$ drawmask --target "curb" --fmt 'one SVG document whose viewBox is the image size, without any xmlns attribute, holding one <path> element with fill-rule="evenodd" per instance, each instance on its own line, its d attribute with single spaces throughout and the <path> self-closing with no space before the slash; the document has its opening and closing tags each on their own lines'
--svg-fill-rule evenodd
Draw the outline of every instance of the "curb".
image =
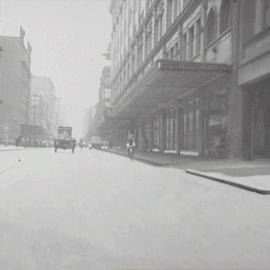
<svg viewBox="0 0 270 270">
<path fill-rule="evenodd" d="M 15 151 L 28 150 L 26 149 L 1 149 L 0 152 L 14 151 Z"/>
<path fill-rule="evenodd" d="M 186 169 L 185 171 L 188 175 L 189 174 L 197 176 L 211 180 L 228 185 L 245 190 L 257 193 L 264 195 L 268 195 L 270 194 L 270 190 L 265 190 L 254 187 L 253 187 L 235 182 L 225 179 L 224 179 L 218 177 L 212 176 L 208 174 L 198 171 L 190 169 Z"/>
<path fill-rule="evenodd" d="M 167 167 L 171 165 L 166 163 L 161 163 L 138 157 L 134 157 L 134 160 L 150 165 L 157 167 Z M 109 153 L 118 155 L 124 157 L 128 158 L 128 156 L 123 153 L 116 152 L 105 150 L 99 150 L 102 151 Z"/>
</svg>

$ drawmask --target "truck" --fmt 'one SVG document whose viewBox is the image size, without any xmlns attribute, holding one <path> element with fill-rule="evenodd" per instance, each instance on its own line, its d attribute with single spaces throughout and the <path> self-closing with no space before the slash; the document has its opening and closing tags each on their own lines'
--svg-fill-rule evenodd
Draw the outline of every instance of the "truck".
<svg viewBox="0 0 270 270">
<path fill-rule="evenodd" d="M 63 126 L 59 126 L 58 129 L 58 135 L 54 140 L 54 148 L 56 153 L 59 148 L 64 150 L 69 149 L 73 150 L 72 151 L 72 153 L 74 153 L 76 144 L 76 139 L 72 137 L 72 127 Z"/>
</svg>

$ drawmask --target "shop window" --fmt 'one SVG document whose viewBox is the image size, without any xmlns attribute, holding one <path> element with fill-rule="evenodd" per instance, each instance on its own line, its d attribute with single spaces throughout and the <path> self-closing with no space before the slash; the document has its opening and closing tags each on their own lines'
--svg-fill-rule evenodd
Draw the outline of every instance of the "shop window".
<svg viewBox="0 0 270 270">
<path fill-rule="evenodd" d="M 223 0 L 221 5 L 220 12 L 220 33 L 222 33 L 230 27 L 231 25 L 232 7 L 231 0 Z"/>
<path fill-rule="evenodd" d="M 166 150 L 175 150 L 176 148 L 176 127 L 176 115 L 174 110 L 172 109 L 170 110 L 168 110 L 165 115 L 165 122 L 166 140 L 165 144 L 166 146 Z"/>
<path fill-rule="evenodd" d="M 161 127 L 162 127 L 161 125 L 162 121 L 161 114 L 154 116 L 154 143 L 152 147 L 159 150 L 161 142 Z"/>
<path fill-rule="evenodd" d="M 174 58 L 174 47 L 172 47 L 169 51 L 168 55 L 168 59 L 173 60 Z"/>
<path fill-rule="evenodd" d="M 209 100 L 208 125 L 208 155 L 219 157 L 226 157 L 227 149 L 227 94 L 226 90 L 218 92 L 212 93 Z"/>
<path fill-rule="evenodd" d="M 184 119 L 183 142 L 183 148 L 186 150 L 197 150 L 199 145 L 199 124 L 200 114 L 199 103 L 199 99 L 195 99 L 195 100 L 189 102 L 189 103 L 184 110 L 184 116 L 183 114 Z"/>
<path fill-rule="evenodd" d="M 207 44 L 209 44 L 216 39 L 217 24 L 217 20 L 215 12 L 213 8 L 209 11 L 209 13 L 207 19 Z"/>
<path fill-rule="evenodd" d="M 174 59 L 177 60 L 178 60 L 179 54 L 178 42 L 176 42 L 174 48 L 174 52 L 175 50 L 174 55 Z"/>
</svg>

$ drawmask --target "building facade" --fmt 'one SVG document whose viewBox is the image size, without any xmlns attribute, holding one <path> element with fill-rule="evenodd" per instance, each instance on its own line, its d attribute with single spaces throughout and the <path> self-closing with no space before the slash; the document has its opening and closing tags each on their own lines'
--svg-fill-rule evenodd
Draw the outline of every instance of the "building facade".
<svg viewBox="0 0 270 270">
<path fill-rule="evenodd" d="M 237 107 L 239 117 L 235 121 L 243 123 L 243 134 L 242 138 L 243 152 L 244 157 L 248 159 L 253 159 L 259 157 L 270 157 L 270 1 L 264 0 L 259 1 L 241 0 L 239 3 L 239 13 L 238 13 L 240 33 L 238 37 L 238 50 L 237 67 L 238 71 L 237 76 L 237 84 L 239 88 L 238 95 L 234 98 L 238 100 L 239 107 Z"/>
<path fill-rule="evenodd" d="M 0 36 L 0 45 L 2 49 L 0 63 L 0 94 L 2 103 L 0 106 L 0 135 L 1 139 L 15 140 L 20 134 L 20 128 L 21 124 L 28 124 L 28 115 L 30 96 L 31 66 L 31 47 L 29 43 L 25 46 L 25 40 L 24 42 L 25 32 L 21 27 L 19 37 L 5 36 Z"/>
<path fill-rule="evenodd" d="M 111 141 L 112 139 L 112 132 L 110 124 L 110 121 L 108 121 L 108 112 L 110 111 L 111 107 L 111 67 L 107 66 L 103 68 L 100 80 L 99 94 L 99 98 L 98 102 L 95 106 L 94 123 L 94 127 L 92 130 L 93 135 L 99 136 L 103 138 L 104 140 Z"/>
<path fill-rule="evenodd" d="M 232 26 L 235 1 L 221 0 L 210 1 L 206 0 L 168 0 L 138 1 L 111 1 L 110 9 L 112 16 L 113 24 L 111 48 L 112 60 L 112 104 L 113 108 L 110 115 L 115 121 L 113 144 L 119 147 L 125 147 L 128 132 L 133 132 L 136 137 L 138 148 L 143 151 L 150 151 L 197 156 L 216 155 L 214 148 L 215 144 L 219 145 L 219 156 L 228 157 L 231 152 L 230 146 L 231 140 L 230 117 L 229 110 L 231 99 L 229 94 L 235 90 L 233 71 L 233 61 L 234 57 L 233 44 L 234 33 Z"/>
<path fill-rule="evenodd" d="M 59 118 L 59 101 L 56 96 L 54 84 L 50 78 L 38 76 L 33 76 L 31 82 L 31 103 L 29 117 L 29 123 L 32 125 L 41 127 L 49 133 L 56 135 Z"/>
</svg>

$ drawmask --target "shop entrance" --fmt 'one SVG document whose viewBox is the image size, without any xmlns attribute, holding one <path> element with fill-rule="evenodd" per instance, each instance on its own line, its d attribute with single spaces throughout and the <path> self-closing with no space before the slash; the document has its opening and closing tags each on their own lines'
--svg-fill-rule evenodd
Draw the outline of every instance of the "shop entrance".
<svg viewBox="0 0 270 270">
<path fill-rule="evenodd" d="M 252 98 L 251 117 L 251 144 L 252 158 L 257 158 L 270 157 L 270 92 L 265 89 L 264 90 L 258 91 L 258 90 L 253 92 Z"/>
</svg>

